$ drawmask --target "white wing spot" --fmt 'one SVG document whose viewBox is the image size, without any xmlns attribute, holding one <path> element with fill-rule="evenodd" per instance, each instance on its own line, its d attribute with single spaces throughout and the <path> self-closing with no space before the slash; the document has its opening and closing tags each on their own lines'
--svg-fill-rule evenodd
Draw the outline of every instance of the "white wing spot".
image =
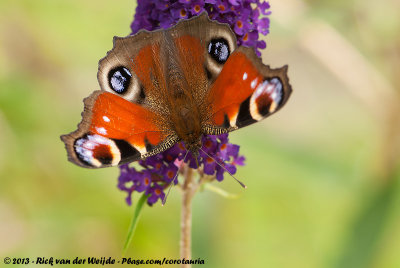
<svg viewBox="0 0 400 268">
<path fill-rule="evenodd" d="M 103 127 L 96 127 L 96 131 L 100 134 L 105 135 L 107 135 L 107 132 L 105 128 Z"/>
<path fill-rule="evenodd" d="M 258 80 L 257 76 L 251 83 L 251 88 L 253 89 L 257 86 Z"/>
<path fill-rule="evenodd" d="M 106 122 L 110 122 L 110 120 L 107 116 L 103 116 L 103 120 Z"/>
<path fill-rule="evenodd" d="M 246 72 L 244 72 L 243 77 L 243 81 L 245 81 L 247 79 L 248 75 Z"/>
<path fill-rule="evenodd" d="M 275 85 L 273 84 L 269 84 L 266 91 L 267 93 L 271 93 L 271 91 L 275 89 Z"/>
</svg>

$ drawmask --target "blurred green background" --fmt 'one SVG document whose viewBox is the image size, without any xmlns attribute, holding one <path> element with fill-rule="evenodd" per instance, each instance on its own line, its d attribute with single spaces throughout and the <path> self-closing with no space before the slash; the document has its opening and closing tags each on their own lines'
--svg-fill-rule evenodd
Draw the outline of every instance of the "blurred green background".
<svg viewBox="0 0 400 268">
<path fill-rule="evenodd" d="M 393 0 L 384 1 L 272 0 L 271 32 L 266 39 L 268 45 L 262 60 L 275 68 L 289 63 L 289 73 L 294 92 L 286 107 L 263 122 L 230 134 L 231 141 L 241 145 L 241 151 L 247 158 L 247 165 L 239 169 L 238 176 L 249 188 L 243 191 L 229 176 L 218 186 L 241 197 L 232 201 L 205 190 L 194 198 L 193 233 L 193 257 L 205 259 L 205 267 L 376 267 L 392 268 L 400 267 L 399 139 L 400 113 L 399 89 L 400 85 L 400 2 Z M 0 5 L 0 264 L 5 256 L 20 257 L 52 256 L 57 257 L 120 256 L 133 210 L 124 203 L 125 194 L 116 189 L 118 169 L 89 170 L 77 167 L 67 161 L 65 150 L 59 136 L 75 129 L 83 109 L 82 99 L 98 88 L 96 76 L 98 62 L 112 46 L 112 37 L 129 35 L 135 4 L 132 0 L 109 1 L 47 0 L 1 0 Z M 179 258 L 180 190 L 173 189 L 166 206 L 145 207 L 128 255 L 135 258 Z"/>
</svg>

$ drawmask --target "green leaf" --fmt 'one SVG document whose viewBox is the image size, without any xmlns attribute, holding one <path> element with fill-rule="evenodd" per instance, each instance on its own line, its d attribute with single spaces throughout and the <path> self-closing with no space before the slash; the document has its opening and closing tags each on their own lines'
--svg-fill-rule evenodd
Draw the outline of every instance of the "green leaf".
<svg viewBox="0 0 400 268">
<path fill-rule="evenodd" d="M 128 230 L 128 233 L 123 250 L 123 255 L 125 255 L 131 243 L 136 227 L 140 217 L 143 206 L 148 197 L 148 195 L 143 194 L 137 203 L 134 212 L 133 217 Z"/>
</svg>

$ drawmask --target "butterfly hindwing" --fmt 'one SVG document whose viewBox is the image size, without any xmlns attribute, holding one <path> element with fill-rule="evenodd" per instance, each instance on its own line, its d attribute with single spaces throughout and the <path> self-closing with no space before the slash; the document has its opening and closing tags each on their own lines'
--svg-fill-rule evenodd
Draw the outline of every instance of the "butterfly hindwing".
<svg viewBox="0 0 400 268">
<path fill-rule="evenodd" d="M 173 145 L 177 140 L 175 136 L 164 129 L 160 128 L 160 124 L 159 119 L 155 113 L 143 106 L 128 101 L 112 93 L 101 91 L 96 91 L 85 100 L 85 108 L 82 121 L 78 126 L 78 130 L 67 135 L 62 136 L 62 139 L 65 143 L 70 161 L 81 166 L 92 168 L 115 166 L 120 164 L 137 160 L 152 155 L 165 150 Z"/>
<path fill-rule="evenodd" d="M 230 55 L 217 79 L 212 85 L 208 94 L 207 99 L 211 107 L 208 118 L 202 126 L 206 134 L 217 134 L 234 130 L 251 124 L 259 121 L 277 111 L 285 104 L 291 93 L 291 87 L 288 80 L 287 73 L 287 66 L 276 69 L 272 69 L 261 62 L 252 49 L 243 47 L 239 47 Z"/>
</svg>

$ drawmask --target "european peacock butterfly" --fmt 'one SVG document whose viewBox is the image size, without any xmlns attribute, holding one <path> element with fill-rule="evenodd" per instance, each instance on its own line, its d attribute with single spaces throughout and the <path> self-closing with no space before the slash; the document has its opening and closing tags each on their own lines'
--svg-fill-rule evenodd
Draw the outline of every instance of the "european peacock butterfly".
<svg viewBox="0 0 400 268">
<path fill-rule="evenodd" d="M 287 66 L 273 70 L 261 62 L 252 48 L 237 47 L 235 35 L 227 25 L 211 21 L 204 13 L 197 17 L 182 21 L 170 29 L 150 32 L 142 31 L 135 35 L 122 38 L 114 37 L 114 46 L 99 63 L 98 78 L 101 90 L 93 92 L 84 102 L 85 106 L 81 121 L 76 131 L 61 137 L 66 146 L 69 160 L 78 165 L 89 168 L 96 168 L 114 166 L 142 159 L 161 152 L 169 148 L 179 141 L 183 141 L 189 151 L 196 155 L 201 145 L 201 135 L 215 135 L 232 131 L 259 121 L 277 111 L 286 103 L 291 93 L 291 88 L 287 75 Z"/>
</svg>

